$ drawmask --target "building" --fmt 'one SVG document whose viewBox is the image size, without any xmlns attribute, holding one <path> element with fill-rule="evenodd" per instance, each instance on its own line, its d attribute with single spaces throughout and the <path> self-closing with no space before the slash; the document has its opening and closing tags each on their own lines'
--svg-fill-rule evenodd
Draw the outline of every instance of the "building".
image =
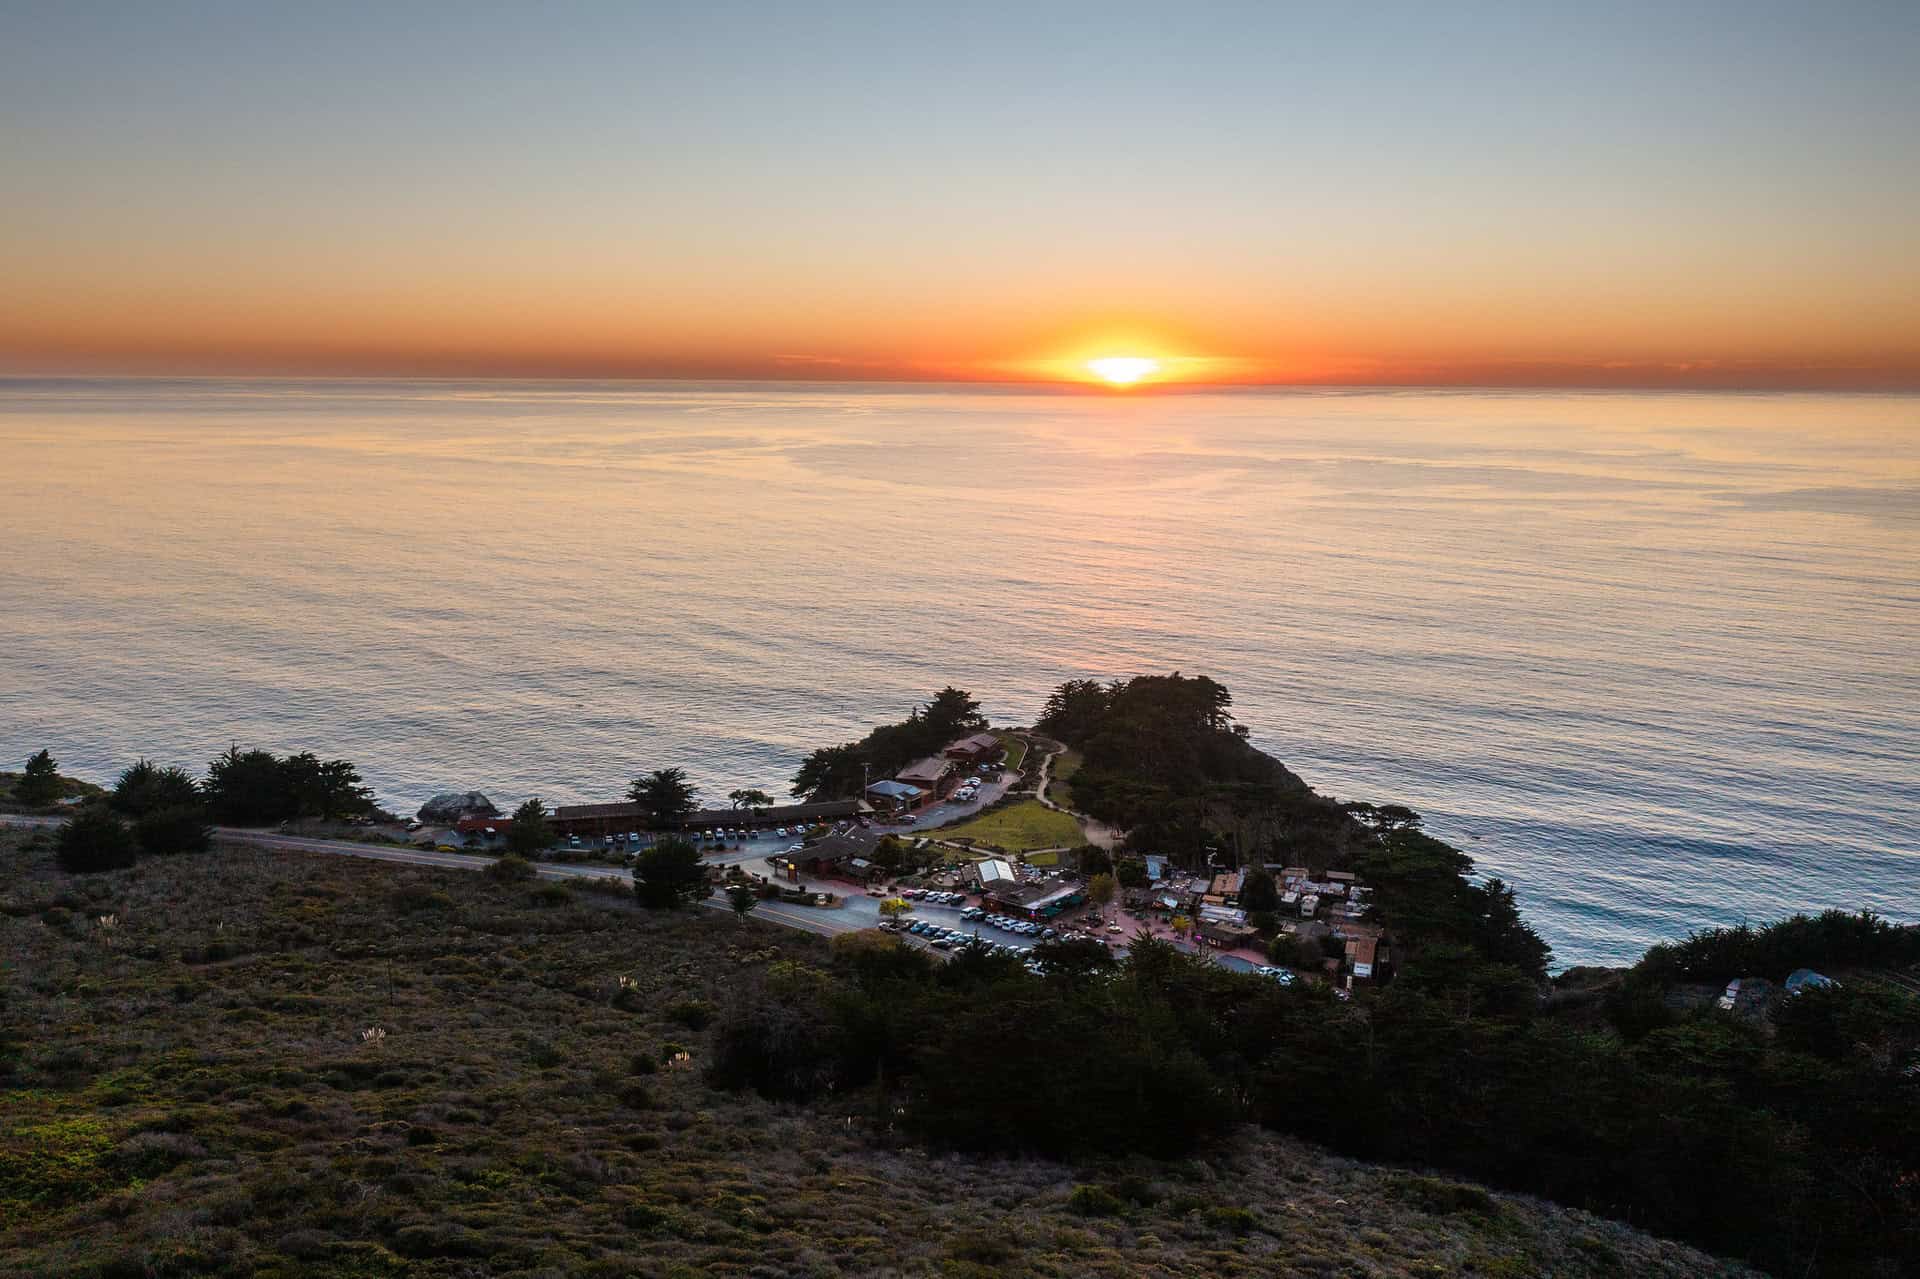
<svg viewBox="0 0 1920 1279">
<path fill-rule="evenodd" d="M 1244 872 L 1237 870 L 1213 876 L 1206 894 L 1209 899 L 1217 898 L 1225 904 L 1237 904 L 1244 882 Z"/>
<path fill-rule="evenodd" d="M 693 812 L 679 828 L 693 833 L 711 830 L 804 826 L 837 821 L 873 813 L 872 807 L 862 800 L 849 799 L 751 809 L 710 809 Z M 640 805 L 628 802 L 557 807 L 549 821 L 553 828 L 563 835 L 601 836 L 647 829 Z"/>
<path fill-rule="evenodd" d="M 459 819 L 454 826 L 455 831 L 465 842 L 492 843 L 496 837 L 504 837 L 512 828 L 512 819 L 505 817 L 469 817 Z"/>
<path fill-rule="evenodd" d="M 1370 936 L 1347 938 L 1345 945 L 1346 956 L 1354 981 L 1369 981 L 1374 978 L 1379 946 L 1378 939 Z"/>
<path fill-rule="evenodd" d="M 944 751 L 946 758 L 968 765 L 978 765 L 997 758 L 1003 749 L 997 736 L 987 732 L 981 732 L 950 744 Z"/>
<path fill-rule="evenodd" d="M 1216 947 L 1227 949 L 1258 945 L 1258 930 L 1246 923 L 1237 923 L 1223 919 L 1206 919 L 1199 924 L 1199 934 L 1203 941 Z"/>
<path fill-rule="evenodd" d="M 894 780 L 921 790 L 934 799 L 942 798 L 954 785 L 955 768 L 952 762 L 940 756 L 930 756 L 911 765 L 896 774 Z"/>
<path fill-rule="evenodd" d="M 1011 863 L 998 859 L 987 859 L 976 864 L 974 868 L 977 883 L 982 893 L 990 895 L 996 889 L 1017 887 L 1019 878 Z"/>
<path fill-rule="evenodd" d="M 983 895 L 994 908 L 1014 917 L 1036 921 L 1050 919 L 1086 901 L 1084 890 L 1071 882 L 1055 879 L 1035 883 L 996 885 L 991 889 L 983 888 Z"/>
<path fill-rule="evenodd" d="M 904 812 L 916 806 L 924 797 L 926 792 L 915 786 L 889 779 L 873 783 L 866 788 L 867 799 L 877 811 L 888 813 Z"/>
<path fill-rule="evenodd" d="M 872 863 L 871 858 L 880 837 L 872 832 L 855 830 L 827 836 L 786 857 L 768 860 L 783 862 L 794 872 L 867 882 L 881 873 Z"/>
</svg>

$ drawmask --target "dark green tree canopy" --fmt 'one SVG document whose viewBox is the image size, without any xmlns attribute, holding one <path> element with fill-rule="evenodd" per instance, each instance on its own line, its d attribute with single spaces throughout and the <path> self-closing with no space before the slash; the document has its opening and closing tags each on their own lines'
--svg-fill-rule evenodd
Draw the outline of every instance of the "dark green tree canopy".
<svg viewBox="0 0 1920 1279">
<path fill-rule="evenodd" d="M 161 767 L 142 757 L 121 773 L 109 800 L 115 810 L 135 818 L 164 808 L 199 808 L 203 799 L 199 784 L 185 770 L 175 767 Z"/>
<path fill-rule="evenodd" d="M 56 857 L 61 868 L 69 873 L 86 874 L 130 867 L 135 864 L 137 849 L 133 835 L 124 821 L 103 804 L 93 803 L 84 807 L 61 827 L 56 844 Z"/>
<path fill-rule="evenodd" d="M 27 759 L 22 777 L 15 787 L 15 797 L 21 804 L 31 807 L 43 807 L 54 804 L 60 798 L 61 788 L 56 762 L 48 750 L 42 749 Z"/>
<path fill-rule="evenodd" d="M 669 837 L 658 841 L 638 856 L 633 871 L 636 899 L 644 906 L 654 909 L 672 909 L 704 899 L 710 892 L 704 865 L 697 849 L 691 842 L 677 837 Z"/>
<path fill-rule="evenodd" d="M 671 829 L 680 826 L 695 809 L 697 788 L 688 781 L 685 771 L 679 768 L 665 768 L 636 777 L 629 786 L 628 798 L 641 807 L 652 829 Z"/>
<path fill-rule="evenodd" d="M 213 831 L 207 823 L 204 808 L 195 803 L 153 808 L 140 814 L 134 823 L 134 833 L 141 855 L 156 856 L 204 852 L 210 849 Z"/>
<path fill-rule="evenodd" d="M 549 814 L 544 804 L 537 796 L 519 805 L 513 812 L 507 835 L 507 846 L 512 853 L 525 857 L 529 857 L 550 846 L 555 838 L 549 819 Z"/>
<path fill-rule="evenodd" d="M 936 693 L 927 705 L 916 707 L 904 721 L 878 726 L 859 741 L 817 749 L 806 758 L 792 781 L 791 795 L 818 800 L 859 796 L 864 782 L 886 779 L 916 760 L 937 752 L 959 737 L 984 729 L 988 723 L 979 711 L 977 700 L 964 690 L 949 686 Z"/>
<path fill-rule="evenodd" d="M 302 818 L 334 819 L 363 815 L 373 810 L 372 792 L 362 784 L 357 768 L 348 760 L 322 761 L 310 752 L 282 759 L 265 750 L 240 750 L 236 745 L 212 762 L 202 788 L 209 808 L 218 820 L 235 825 L 265 825 Z"/>
</svg>

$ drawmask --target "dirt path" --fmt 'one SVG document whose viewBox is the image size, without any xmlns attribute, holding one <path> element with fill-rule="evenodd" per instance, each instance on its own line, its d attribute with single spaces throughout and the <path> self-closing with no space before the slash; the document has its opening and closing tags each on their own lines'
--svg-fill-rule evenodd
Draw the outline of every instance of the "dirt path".
<svg viewBox="0 0 1920 1279">
<path fill-rule="evenodd" d="M 1125 833 L 1075 810 L 1056 803 L 1048 794 L 1054 760 L 1066 750 L 1065 744 L 1035 733 L 1030 740 L 1030 748 L 1043 751 L 1037 779 L 1036 798 L 1041 805 L 1049 809 L 1067 814 L 1079 822 L 1086 842 L 1111 851 L 1125 838 Z"/>
</svg>

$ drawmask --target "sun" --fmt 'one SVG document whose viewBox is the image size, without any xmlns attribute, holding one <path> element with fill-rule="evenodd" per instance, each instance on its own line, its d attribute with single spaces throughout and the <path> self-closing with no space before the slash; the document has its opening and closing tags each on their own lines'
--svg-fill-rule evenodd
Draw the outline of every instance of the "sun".
<svg viewBox="0 0 1920 1279">
<path fill-rule="evenodd" d="M 1119 387 L 1130 386 L 1160 371 L 1162 362 L 1153 358 L 1129 356 L 1109 356 L 1086 361 L 1086 368 L 1108 384 Z"/>
</svg>

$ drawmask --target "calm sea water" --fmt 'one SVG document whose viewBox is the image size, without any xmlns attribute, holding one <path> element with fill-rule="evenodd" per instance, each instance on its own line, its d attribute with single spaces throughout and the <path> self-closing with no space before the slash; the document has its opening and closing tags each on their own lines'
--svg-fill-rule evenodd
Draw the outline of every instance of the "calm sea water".
<svg viewBox="0 0 1920 1279">
<path fill-rule="evenodd" d="M 451 787 L 562 801 L 614 798 L 639 769 L 685 765 L 711 797 L 743 784 L 780 792 L 807 749 L 853 737 L 951 680 L 975 691 L 997 723 L 1029 723 L 1055 681 L 1181 669 L 1226 681 L 1255 740 L 1328 794 L 1410 804 L 1520 892 L 1562 964 L 1621 960 L 1698 926 L 1837 904 L 1920 918 L 1920 399 L 1905 397 L 1463 393 L 1268 393 L 1108 396 L 927 389 L 662 384 L 19 380 L 0 383 L 0 761 L 49 745 L 69 770 L 103 779 L 140 754 L 197 768 L 231 741 L 352 756 L 393 808 Z"/>
</svg>

